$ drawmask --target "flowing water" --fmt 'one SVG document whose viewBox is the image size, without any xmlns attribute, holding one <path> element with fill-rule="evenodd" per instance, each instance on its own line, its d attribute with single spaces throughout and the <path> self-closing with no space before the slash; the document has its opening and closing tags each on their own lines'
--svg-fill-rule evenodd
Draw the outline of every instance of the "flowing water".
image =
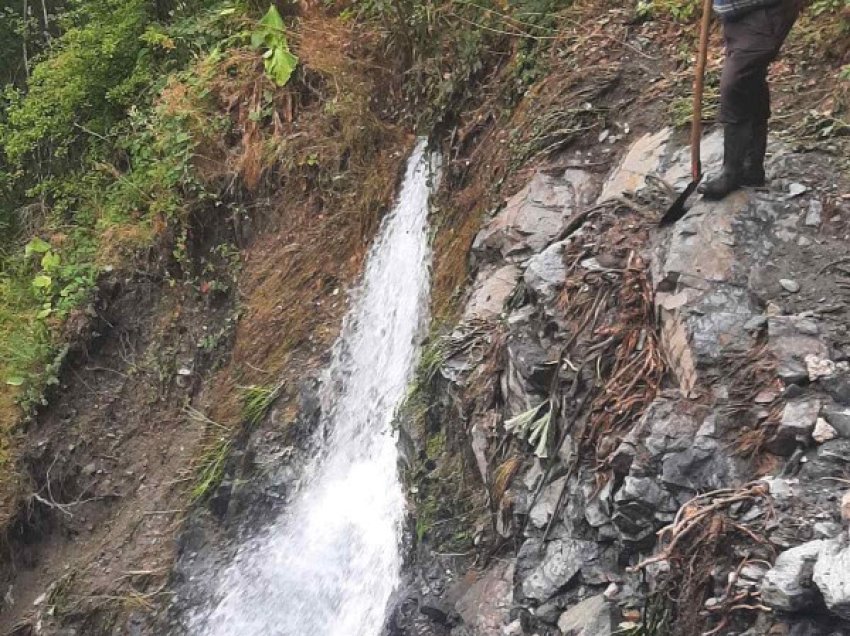
<svg viewBox="0 0 850 636">
<path fill-rule="evenodd" d="M 393 413 L 403 398 L 415 364 L 418 343 L 427 315 L 430 255 L 427 236 L 427 208 L 431 167 L 422 141 L 409 160 L 403 186 L 394 210 L 388 215 L 369 254 L 361 286 L 352 299 L 352 308 L 344 323 L 324 385 L 323 420 L 319 430 L 322 451 L 307 470 L 302 488 L 286 512 L 264 534 L 241 547 L 233 563 L 221 574 L 215 604 L 193 620 L 191 632 L 200 636 L 378 636 L 384 624 L 389 598 L 399 584 L 401 564 L 400 539 L 404 513 L 404 497 L 397 471 L 397 448 L 392 426 Z"/>
</svg>

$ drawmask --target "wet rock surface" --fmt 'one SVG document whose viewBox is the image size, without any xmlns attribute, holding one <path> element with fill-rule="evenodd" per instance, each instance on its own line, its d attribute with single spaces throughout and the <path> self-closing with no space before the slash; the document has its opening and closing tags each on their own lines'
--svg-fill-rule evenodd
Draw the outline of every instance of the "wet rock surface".
<svg viewBox="0 0 850 636">
<path fill-rule="evenodd" d="M 619 202 L 625 194 L 659 209 L 650 173 L 679 188 L 689 180 L 687 155 L 665 131 L 641 139 L 591 196 L 592 179 L 575 171 L 537 176 L 483 228 L 473 246 L 479 270 L 463 320 L 477 316 L 489 272 L 512 272 L 487 316 L 493 329 L 478 347 L 453 347 L 441 370 L 444 391 L 464 395 L 495 341 L 504 354 L 496 368 L 497 398 L 491 403 L 461 400 L 452 409 L 476 422 L 476 458 L 482 482 L 489 490 L 510 465 L 512 478 L 490 503 L 496 543 L 481 543 L 513 563 L 510 601 L 481 612 L 491 634 L 607 636 L 647 620 L 654 592 L 680 581 L 684 587 L 695 585 L 687 570 L 702 567 L 698 594 L 686 598 L 694 607 L 674 609 L 680 635 L 717 627 L 718 634 L 850 634 L 850 550 L 840 500 L 850 468 L 850 376 L 843 362 L 849 353 L 844 310 L 820 271 L 841 243 L 820 235 L 829 218 L 814 189 L 788 190 L 804 161 L 784 147 L 773 147 L 768 189 L 741 191 L 716 204 L 696 199 L 684 220 L 668 230 L 651 230 L 639 253 L 645 257 L 658 338 L 668 365 L 666 377 L 636 417 L 586 443 L 598 411 L 582 412 L 582 397 L 613 379 L 564 353 L 577 342 L 568 308 L 579 292 L 566 282 L 577 271 L 590 283 L 628 268 L 615 247 L 596 248 L 594 232 L 612 232 L 607 221 L 592 219 L 569 237 L 562 230 L 585 203 Z M 450 625 L 450 634 L 478 634 L 482 623 L 467 601 L 455 606 L 460 621 Z M 703 141 L 707 172 L 721 160 L 720 136 L 714 132 Z M 707 563 L 699 564 L 697 534 L 716 546 Z M 456 561 L 457 569 L 442 580 L 459 581 L 466 566 Z M 506 571 L 501 561 L 489 567 L 494 581 Z M 676 549 L 690 550 L 691 563 L 676 559 Z M 571 261 L 582 241 L 591 253 Z M 819 259 L 810 258 L 814 245 L 823 251 Z M 548 446 L 538 436 L 551 435 Z"/>
</svg>

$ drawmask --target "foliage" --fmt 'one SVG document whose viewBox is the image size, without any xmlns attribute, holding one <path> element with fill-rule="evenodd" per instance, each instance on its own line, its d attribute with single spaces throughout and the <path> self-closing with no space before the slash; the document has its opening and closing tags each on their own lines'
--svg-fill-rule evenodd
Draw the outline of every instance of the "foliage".
<svg viewBox="0 0 850 636">
<path fill-rule="evenodd" d="M 222 434 L 211 442 L 208 446 L 200 460 L 194 484 L 191 491 L 191 498 L 194 503 L 206 500 L 212 494 L 222 481 L 226 464 L 232 445 L 232 440 L 226 434 Z"/>
<path fill-rule="evenodd" d="M 690 22 L 700 14 L 702 3 L 698 0 L 639 0 L 636 7 L 636 15 L 641 18 L 668 17 L 678 22 Z"/>
<path fill-rule="evenodd" d="M 264 67 L 267 75 L 280 87 L 285 86 L 289 80 L 297 65 L 299 59 L 290 51 L 285 33 L 285 25 L 276 7 L 272 4 L 265 15 L 260 21 L 258 26 L 251 35 L 251 43 L 254 48 L 264 48 Z"/>
<path fill-rule="evenodd" d="M 482 96 L 476 90 L 491 72 L 503 63 L 508 65 L 503 100 L 506 107 L 514 105 L 532 83 L 546 73 L 542 54 L 555 36 L 558 12 L 567 9 L 571 3 L 554 0 L 522 0 L 506 3 L 489 0 L 464 0 L 457 2 L 446 0 L 413 1 L 359 0 L 354 3 L 361 19 L 378 21 L 386 34 L 385 47 L 393 50 L 406 79 L 404 89 L 412 111 L 419 112 L 418 125 L 428 129 L 452 123 L 461 111 Z"/>
<path fill-rule="evenodd" d="M 50 47 L 39 46 L 31 25 L 12 20 L 1 28 L 17 30 L 16 46 L 0 47 L 0 66 L 7 80 L 0 101 L 0 295 L 0 377 L 7 391 L 16 391 L 26 410 L 42 402 L 42 389 L 54 381 L 61 361 L 61 328 L 67 318 L 85 304 L 104 266 L 113 267 L 163 235 L 174 237 L 174 256 L 185 254 L 188 216 L 192 208 L 212 204 L 217 196 L 204 185 L 194 169 L 197 147 L 226 130 L 226 122 L 202 110 L 213 106 L 207 95 L 211 65 L 195 61 L 219 55 L 220 48 L 248 40 L 252 22 L 232 5 L 205 0 L 171 2 L 143 0 L 73 0 L 63 12 L 55 2 L 44 3 L 51 32 L 43 31 Z M 26 82 L 18 73 L 21 40 L 30 42 Z M 17 15 L 7 7 L 6 16 Z"/>
<path fill-rule="evenodd" d="M 256 426 L 261 422 L 281 392 L 283 385 L 279 383 L 272 386 L 261 386 L 255 385 L 240 387 L 242 391 L 243 410 L 242 411 L 243 420 L 250 426 Z"/>
</svg>

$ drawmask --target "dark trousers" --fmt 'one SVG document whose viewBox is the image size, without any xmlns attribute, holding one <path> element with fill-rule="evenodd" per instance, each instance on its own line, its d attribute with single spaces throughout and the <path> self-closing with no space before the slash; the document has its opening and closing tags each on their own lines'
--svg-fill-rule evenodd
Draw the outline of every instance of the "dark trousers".
<svg viewBox="0 0 850 636">
<path fill-rule="evenodd" d="M 724 22 L 723 29 L 726 47 L 726 55 L 721 78 L 719 120 L 723 124 L 739 124 L 754 120 L 765 121 L 770 117 L 770 97 L 767 79 L 768 67 L 777 57 L 783 43 L 800 12 L 800 0 L 780 0 L 776 5 L 753 10 L 734 20 Z"/>
</svg>

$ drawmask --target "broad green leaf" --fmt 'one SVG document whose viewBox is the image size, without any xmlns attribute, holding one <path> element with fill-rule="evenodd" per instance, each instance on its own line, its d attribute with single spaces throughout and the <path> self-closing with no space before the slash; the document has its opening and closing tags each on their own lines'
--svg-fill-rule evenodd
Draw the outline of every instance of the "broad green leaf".
<svg viewBox="0 0 850 636">
<path fill-rule="evenodd" d="M 276 7 L 274 5 L 270 5 L 269 9 L 263 18 L 261 19 L 259 24 L 272 30 L 283 32 L 285 26 L 282 18 Z"/>
<path fill-rule="evenodd" d="M 288 49 L 285 50 L 280 47 L 274 47 L 267 52 L 264 56 L 265 60 L 265 70 L 269 77 L 279 86 L 284 86 L 289 80 L 296 67 L 298 60 Z"/>
<path fill-rule="evenodd" d="M 42 274 L 35 276 L 32 282 L 33 287 L 40 288 L 49 288 L 52 284 L 52 277 Z"/>
<path fill-rule="evenodd" d="M 6 379 L 6 384 L 12 386 L 19 386 L 23 385 L 24 381 L 25 381 L 23 377 L 17 376 L 11 376 Z"/>
<path fill-rule="evenodd" d="M 44 308 L 37 313 L 36 316 L 37 319 L 42 320 L 48 317 L 52 312 L 52 308 Z"/>
<path fill-rule="evenodd" d="M 29 256 L 33 253 L 47 253 L 50 249 L 50 245 L 42 239 L 35 237 L 29 241 L 25 247 L 25 256 Z"/>
<path fill-rule="evenodd" d="M 47 251 L 43 256 L 41 262 L 42 268 L 46 270 L 50 270 L 55 268 L 59 266 L 61 262 L 61 258 L 59 254 L 51 251 Z"/>
</svg>

